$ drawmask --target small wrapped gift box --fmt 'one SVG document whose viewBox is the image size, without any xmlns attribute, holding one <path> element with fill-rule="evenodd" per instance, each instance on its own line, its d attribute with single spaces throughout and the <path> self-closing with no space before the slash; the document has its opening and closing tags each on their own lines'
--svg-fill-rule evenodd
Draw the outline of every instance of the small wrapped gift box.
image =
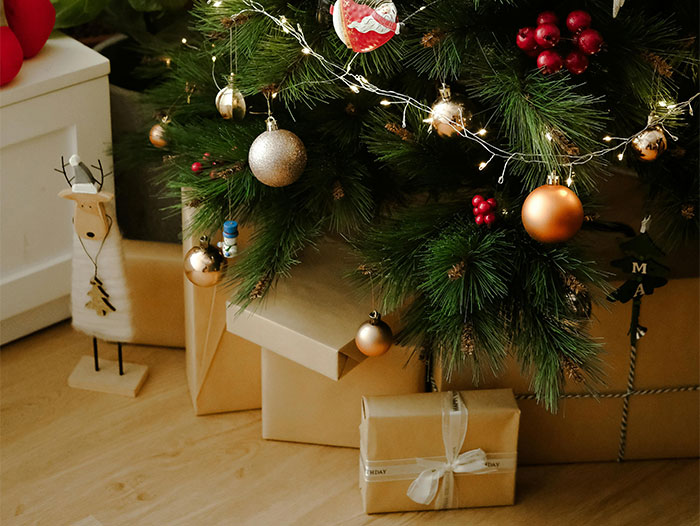
<svg viewBox="0 0 700 526">
<path fill-rule="evenodd" d="M 360 324 L 366 320 L 371 307 L 369 301 L 359 299 L 356 291 L 344 278 L 356 263 L 343 243 L 327 238 L 320 244 L 318 250 L 309 249 L 302 256 L 303 263 L 292 270 L 291 276 L 280 281 L 262 305 L 255 305 L 243 312 L 237 305 L 230 305 L 227 314 L 227 331 L 262 347 L 262 376 L 263 438 L 359 448 L 360 403 L 363 396 L 416 393 L 425 391 L 425 365 L 411 350 L 395 345 L 383 356 L 367 358 L 356 347 L 354 338 Z"/>
<path fill-rule="evenodd" d="M 412 394 L 400 396 L 364 397 L 362 403 L 360 466 L 360 485 L 365 513 L 373 513 L 506 505 L 514 504 L 518 432 L 520 412 L 510 389 Z"/>
</svg>

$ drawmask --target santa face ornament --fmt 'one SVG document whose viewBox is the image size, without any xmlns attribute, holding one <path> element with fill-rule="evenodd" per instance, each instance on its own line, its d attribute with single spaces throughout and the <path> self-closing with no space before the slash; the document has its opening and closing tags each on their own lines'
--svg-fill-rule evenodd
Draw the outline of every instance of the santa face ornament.
<svg viewBox="0 0 700 526">
<path fill-rule="evenodd" d="M 394 35 L 399 33 L 399 27 L 396 8 L 392 1 L 378 0 L 371 0 L 367 3 L 358 3 L 351 0 L 337 0 L 330 10 L 333 17 L 334 29 L 343 43 L 349 48 L 356 52 L 363 53 L 371 51 L 388 42 Z"/>
</svg>

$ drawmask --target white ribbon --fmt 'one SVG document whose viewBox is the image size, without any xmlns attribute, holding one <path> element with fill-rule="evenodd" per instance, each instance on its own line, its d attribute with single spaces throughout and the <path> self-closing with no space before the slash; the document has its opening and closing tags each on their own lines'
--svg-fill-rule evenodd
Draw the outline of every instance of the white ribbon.
<svg viewBox="0 0 700 526">
<path fill-rule="evenodd" d="M 442 425 L 443 441 L 445 448 L 445 461 L 439 461 L 428 459 L 417 459 L 417 465 L 425 468 L 411 484 L 407 491 L 408 497 L 415 502 L 426 505 L 433 501 L 436 496 L 435 509 L 455 508 L 454 473 L 490 473 L 498 470 L 487 465 L 487 455 L 482 449 L 478 448 L 459 454 L 467 433 L 468 421 L 468 411 L 458 391 L 445 392 L 442 401 Z M 439 494 L 438 490 L 440 479 L 444 479 Z"/>
</svg>

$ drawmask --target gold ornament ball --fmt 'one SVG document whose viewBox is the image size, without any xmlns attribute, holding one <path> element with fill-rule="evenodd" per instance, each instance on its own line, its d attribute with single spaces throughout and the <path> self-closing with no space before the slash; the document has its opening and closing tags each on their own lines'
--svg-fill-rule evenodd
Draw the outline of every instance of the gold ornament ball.
<svg viewBox="0 0 700 526">
<path fill-rule="evenodd" d="M 381 316 L 376 310 L 369 314 L 370 319 L 362 324 L 358 330 L 355 339 L 356 346 L 364 354 L 371 357 L 382 355 L 390 349 L 393 343 L 393 336 L 392 331 L 388 324 L 381 320 Z"/>
<path fill-rule="evenodd" d="M 209 244 L 207 236 L 200 237 L 200 244 L 190 249 L 185 256 L 184 267 L 185 274 L 189 281 L 195 285 L 202 287 L 210 287 L 216 285 L 221 281 L 227 265 L 227 260 L 223 256 L 218 249 Z"/>
<path fill-rule="evenodd" d="M 244 118 L 246 113 L 246 105 L 244 97 L 238 89 L 237 90 L 231 81 L 227 86 L 221 89 L 218 93 L 215 100 L 216 108 L 224 119 L 231 119 L 240 120 Z"/>
<path fill-rule="evenodd" d="M 306 167 L 307 157 L 305 146 L 299 137 L 287 130 L 279 130 L 273 117 L 269 117 L 267 123 L 267 130 L 257 137 L 250 147 L 248 159 L 250 168 L 254 176 L 265 185 L 273 187 L 281 187 L 289 185 L 297 181 Z"/>
<path fill-rule="evenodd" d="M 650 162 L 655 160 L 667 149 L 667 140 L 663 129 L 659 126 L 655 126 L 644 131 L 635 137 L 631 142 L 631 146 L 637 155 L 639 159 L 646 162 Z"/>
<path fill-rule="evenodd" d="M 165 131 L 163 126 L 160 122 L 151 127 L 149 134 L 149 140 L 155 147 L 160 148 L 167 146 L 167 141 L 165 138 Z"/>
<path fill-rule="evenodd" d="M 466 107 L 466 103 L 460 98 L 452 97 L 451 92 L 449 87 L 440 88 L 440 98 L 431 106 L 430 121 L 431 125 L 440 137 L 450 137 L 462 133 L 472 119 L 472 112 Z"/>
<path fill-rule="evenodd" d="M 555 243 L 564 242 L 572 238 L 580 229 L 583 222 L 583 208 L 581 202 L 574 192 L 567 187 L 557 184 L 547 184 L 537 188 L 530 193 L 523 204 L 521 216 L 524 227 L 532 238 L 543 243 Z"/>
</svg>

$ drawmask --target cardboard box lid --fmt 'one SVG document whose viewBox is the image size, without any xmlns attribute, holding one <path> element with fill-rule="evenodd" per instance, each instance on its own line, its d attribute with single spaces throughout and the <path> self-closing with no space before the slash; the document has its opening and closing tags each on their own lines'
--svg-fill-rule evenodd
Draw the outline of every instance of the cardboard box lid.
<svg viewBox="0 0 700 526">
<path fill-rule="evenodd" d="M 108 59 L 74 39 L 59 32 L 54 32 L 38 55 L 30 59 L 25 60 L 19 73 L 15 79 L 7 85 L 0 89 L 0 108 L 70 86 L 108 75 L 110 71 L 110 64 Z"/>
<path fill-rule="evenodd" d="M 303 263 L 295 267 L 288 278 L 282 279 L 260 305 L 253 305 L 243 312 L 238 305 L 230 304 L 227 310 L 227 330 L 332 379 L 337 380 L 365 358 L 356 347 L 353 339 L 360 324 L 367 320 L 371 307 L 369 299 L 363 301 L 345 277 L 356 263 L 348 248 L 339 241 L 327 239 L 316 249 L 311 248 L 305 251 L 302 258 Z"/>
</svg>

